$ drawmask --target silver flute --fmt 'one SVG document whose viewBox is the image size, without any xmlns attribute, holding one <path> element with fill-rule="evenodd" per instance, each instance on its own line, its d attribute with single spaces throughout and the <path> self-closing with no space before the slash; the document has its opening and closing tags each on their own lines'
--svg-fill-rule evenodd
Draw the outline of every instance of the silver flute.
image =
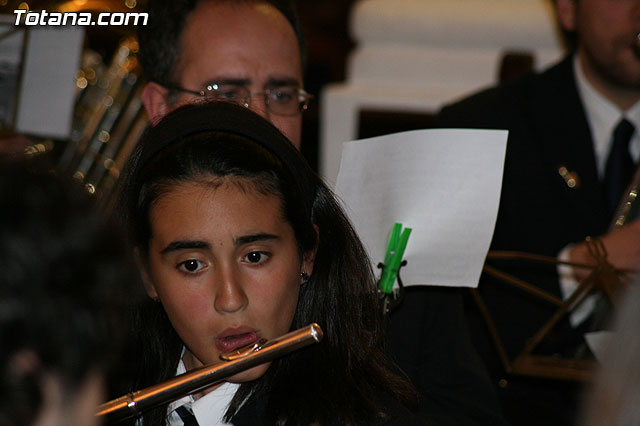
<svg viewBox="0 0 640 426">
<path fill-rule="evenodd" d="M 268 341 L 263 339 L 252 345 L 247 346 L 220 356 L 223 361 L 195 369 L 150 387 L 125 395 L 101 405 L 97 408 L 96 416 L 106 418 L 109 422 L 113 422 L 140 415 L 144 411 L 173 401 L 218 383 L 238 373 L 288 354 L 298 349 L 320 342 L 323 337 L 323 332 L 319 324 L 313 323 L 304 327 Z"/>
</svg>

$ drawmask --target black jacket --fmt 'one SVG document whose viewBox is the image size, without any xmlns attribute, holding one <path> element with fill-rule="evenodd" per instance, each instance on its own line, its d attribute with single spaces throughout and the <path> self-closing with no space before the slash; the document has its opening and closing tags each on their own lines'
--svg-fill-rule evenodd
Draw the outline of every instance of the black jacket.
<svg viewBox="0 0 640 426">
<path fill-rule="evenodd" d="M 598 179 L 594 150 L 590 130 L 574 78 L 572 57 L 567 57 L 557 65 L 540 74 L 531 74 L 510 83 L 484 91 L 442 109 L 437 123 L 442 127 L 509 129 L 509 133 L 500 206 L 491 250 L 515 250 L 555 257 L 568 244 L 582 241 L 586 236 L 603 234 L 608 228 L 603 190 Z M 482 321 L 471 310 L 470 325 L 473 340 L 487 363 L 495 384 L 504 379 L 499 390 L 506 416 L 516 425 L 570 425 L 575 420 L 576 402 L 579 396 L 579 385 L 566 382 L 506 377 Z M 481 292 L 495 320 L 510 357 L 515 356 L 522 348 L 526 339 L 532 336 L 557 308 L 552 305 L 525 294 L 521 291 L 482 277 Z M 576 348 L 582 345 L 582 330 L 575 330 L 564 320 L 539 349 L 541 353 L 558 356 L 572 356 Z M 560 291 L 555 267 L 526 266 L 522 264 L 506 263 L 497 266 L 531 282 L 560 298 Z M 572 188 L 558 171 L 562 167 L 578 178 L 578 184 Z"/>
<path fill-rule="evenodd" d="M 381 401 L 384 401 L 385 410 L 388 416 L 386 419 L 380 418 L 373 422 L 363 426 L 435 426 L 438 424 L 432 423 L 428 423 L 411 413 L 408 409 L 391 397 L 384 397 L 384 395 L 380 395 Z M 232 419 L 233 426 L 260 426 L 264 424 L 266 402 L 267 398 L 257 396 L 253 396 L 245 403 Z M 325 426 L 340 426 L 343 424 L 338 421 Z"/>
</svg>

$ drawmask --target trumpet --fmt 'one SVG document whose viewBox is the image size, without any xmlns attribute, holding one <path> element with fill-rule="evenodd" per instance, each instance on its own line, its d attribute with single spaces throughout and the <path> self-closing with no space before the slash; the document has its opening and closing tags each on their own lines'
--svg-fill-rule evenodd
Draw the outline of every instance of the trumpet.
<svg viewBox="0 0 640 426">
<path fill-rule="evenodd" d="M 615 212 L 609 229 L 612 230 L 622 226 L 634 219 L 638 217 L 638 194 L 640 190 L 640 161 L 635 171 L 630 183 L 623 194 Z"/>
<path fill-rule="evenodd" d="M 221 355 L 221 362 L 198 368 L 147 388 L 125 395 L 101 405 L 97 408 L 96 415 L 107 419 L 111 422 L 118 421 L 140 415 L 144 411 L 176 400 L 180 398 L 221 382 L 227 378 L 258 365 L 268 362 L 302 348 L 320 342 L 323 337 L 323 332 L 319 324 L 313 323 L 304 327 L 268 341 L 263 339 L 252 345 Z"/>
<path fill-rule="evenodd" d="M 638 208 L 637 204 L 638 193 L 640 190 L 640 162 L 639 165 L 635 172 L 631 182 L 624 193 L 618 205 L 609 228 L 611 230 L 622 226 L 638 216 Z M 640 60 L 640 31 L 635 36 L 632 43 L 633 52 L 638 60 Z"/>
<path fill-rule="evenodd" d="M 638 216 L 638 204 L 637 200 L 640 187 L 640 165 L 636 170 L 631 182 L 627 189 L 624 193 L 619 203 L 610 226 L 610 229 L 621 227 Z"/>
</svg>

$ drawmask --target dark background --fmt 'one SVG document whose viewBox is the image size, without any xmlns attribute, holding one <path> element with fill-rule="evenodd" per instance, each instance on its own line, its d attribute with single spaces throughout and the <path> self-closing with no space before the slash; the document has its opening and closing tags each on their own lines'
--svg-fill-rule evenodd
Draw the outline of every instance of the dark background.
<svg viewBox="0 0 640 426">
<path fill-rule="evenodd" d="M 318 166 L 318 158 L 319 106 L 321 90 L 327 83 L 344 81 L 346 58 L 355 45 L 349 34 L 349 21 L 351 9 L 357 0 L 295 0 L 303 26 L 303 31 L 307 47 L 307 62 L 305 70 L 305 89 L 315 96 L 304 116 L 302 152 L 312 167 L 317 170 Z M 369 137 L 398 131 L 433 127 L 435 124 L 434 115 L 364 110 L 359 115 L 358 137 Z M 68 1 L 32 0 L 26 2 L 31 10 L 43 10 L 52 11 L 64 8 L 69 11 L 142 11 L 147 0 L 74 0 Z M 87 47 L 101 54 L 105 62 L 109 61 L 120 40 L 128 35 L 135 34 L 135 27 L 87 27 Z M 503 60 L 501 72 L 498 79 L 504 81 L 532 67 L 533 61 L 529 55 L 509 54 Z M 15 0 L 0 0 L 0 13 L 11 14 L 24 2 Z"/>
<path fill-rule="evenodd" d="M 352 4 L 357 0 L 297 0 L 296 2 L 302 23 L 307 46 L 308 59 L 305 71 L 305 88 L 316 97 L 305 113 L 303 131 L 303 153 L 315 170 L 318 163 L 319 95 L 322 87 L 328 83 L 344 80 L 346 57 L 354 45 L 348 34 L 348 19 Z M 26 2 L 30 10 L 46 10 L 50 12 L 64 8 L 68 11 L 142 11 L 147 0 L 84 0 L 66 1 L 32 0 Z M 109 61 L 120 40 L 127 35 L 135 34 L 135 27 L 87 27 L 87 47 L 101 54 L 105 62 Z M 0 13 L 13 15 L 13 10 L 19 8 L 23 1 L 9 0 L 0 0 Z"/>
</svg>

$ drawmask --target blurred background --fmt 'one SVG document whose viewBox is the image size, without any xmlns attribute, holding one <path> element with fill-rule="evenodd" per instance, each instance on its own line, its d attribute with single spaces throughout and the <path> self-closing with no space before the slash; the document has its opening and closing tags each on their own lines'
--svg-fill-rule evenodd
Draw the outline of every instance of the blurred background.
<svg viewBox="0 0 640 426">
<path fill-rule="evenodd" d="M 482 87 L 513 78 L 529 70 L 542 68 L 561 57 L 564 49 L 549 0 L 296 0 L 307 44 L 308 59 L 305 71 L 305 88 L 316 97 L 304 116 L 303 153 L 310 163 L 330 184 L 338 173 L 342 142 L 404 130 L 433 127 L 435 114 L 442 105 Z M 80 58 L 74 74 L 75 85 L 69 134 L 41 134 L 32 128 L 46 120 L 32 117 L 20 122 L 21 97 L 27 98 L 25 78 L 43 81 L 42 77 L 26 77 L 23 68 L 28 59 L 16 46 L 33 42 L 37 35 L 25 36 L 25 27 L 14 26 L 16 9 L 70 12 L 142 12 L 147 0 L 115 0 L 31 1 L 0 0 L 0 11 L 5 17 L 0 35 L 0 116 L 3 150 L 26 148 L 34 153 L 53 150 L 63 168 L 71 168 L 79 179 L 84 180 L 90 191 L 110 193 L 121 165 L 148 122 L 138 97 L 144 84 L 136 57 L 135 26 L 83 26 Z M 40 75 L 53 73 L 62 66 L 55 58 L 54 47 L 46 47 L 53 58 L 37 66 Z M 47 84 L 35 94 L 38 101 L 31 109 L 44 108 Z M 52 35 L 40 36 L 50 43 Z"/>
</svg>

